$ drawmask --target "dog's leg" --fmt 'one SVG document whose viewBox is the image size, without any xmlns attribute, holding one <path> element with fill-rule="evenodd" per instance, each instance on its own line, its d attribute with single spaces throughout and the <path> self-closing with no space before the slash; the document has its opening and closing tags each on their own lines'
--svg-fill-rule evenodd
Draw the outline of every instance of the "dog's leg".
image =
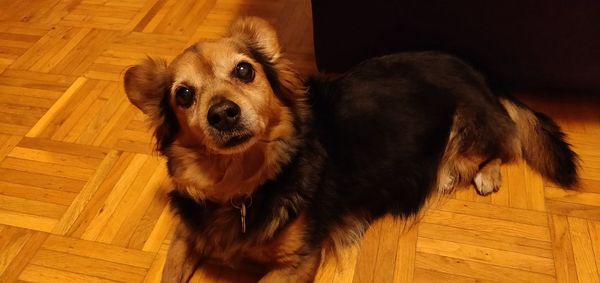
<svg viewBox="0 0 600 283">
<path fill-rule="evenodd" d="M 501 161 L 500 159 L 493 159 L 486 164 L 478 171 L 473 180 L 476 188 L 479 194 L 483 195 L 487 195 L 493 192 L 497 192 L 500 187 L 502 181 L 500 169 Z"/>
<path fill-rule="evenodd" d="M 163 270 L 161 282 L 166 283 L 173 283 L 188 282 L 194 273 L 201 260 L 201 256 L 195 253 L 192 247 L 190 247 L 191 244 L 184 235 L 181 230 L 187 229 L 181 224 L 179 224 L 169 248 L 166 258 L 165 265 Z"/>
<path fill-rule="evenodd" d="M 313 282 L 317 272 L 318 267 L 320 263 L 320 250 L 311 254 L 301 257 L 300 260 L 292 264 L 287 265 L 270 270 L 259 282 L 262 283 L 296 282 Z"/>
</svg>

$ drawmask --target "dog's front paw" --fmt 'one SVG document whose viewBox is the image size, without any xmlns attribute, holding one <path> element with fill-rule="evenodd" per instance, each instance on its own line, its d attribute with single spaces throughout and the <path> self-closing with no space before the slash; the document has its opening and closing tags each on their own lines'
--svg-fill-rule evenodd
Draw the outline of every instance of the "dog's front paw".
<svg viewBox="0 0 600 283">
<path fill-rule="evenodd" d="M 476 175 L 474 179 L 474 183 L 477 191 L 479 194 L 484 196 L 494 192 L 498 191 L 501 185 L 501 175 L 499 170 L 490 170 L 491 172 L 480 171 Z"/>
</svg>

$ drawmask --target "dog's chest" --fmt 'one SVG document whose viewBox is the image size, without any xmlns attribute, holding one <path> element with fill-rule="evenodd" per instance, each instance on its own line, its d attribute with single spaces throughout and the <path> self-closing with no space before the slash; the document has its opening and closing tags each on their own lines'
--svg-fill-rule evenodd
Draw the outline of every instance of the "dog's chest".
<svg viewBox="0 0 600 283">
<path fill-rule="evenodd" d="M 248 261 L 263 264 L 281 264 L 299 261 L 299 252 L 305 245 L 306 224 L 303 215 L 283 226 L 274 233 L 270 233 L 264 229 L 269 226 L 253 227 L 247 227 L 248 230 L 244 233 L 239 209 L 234 207 L 215 210 L 210 222 L 205 224 L 205 229 L 195 232 L 198 248 L 208 253 L 208 257 L 232 264 L 236 264 Z"/>
<path fill-rule="evenodd" d="M 170 193 L 172 205 L 183 222 L 190 240 L 200 254 L 227 262 L 232 262 L 248 260 L 261 263 L 277 263 L 293 261 L 307 240 L 307 226 L 304 215 L 295 215 L 290 212 L 289 208 L 276 202 L 268 201 L 264 196 L 256 195 L 252 202 L 244 203 L 235 202 L 233 203 L 197 202 L 178 191 Z M 246 232 L 243 228 L 244 216 L 246 224 Z M 245 217 L 242 204 L 246 205 Z"/>
</svg>

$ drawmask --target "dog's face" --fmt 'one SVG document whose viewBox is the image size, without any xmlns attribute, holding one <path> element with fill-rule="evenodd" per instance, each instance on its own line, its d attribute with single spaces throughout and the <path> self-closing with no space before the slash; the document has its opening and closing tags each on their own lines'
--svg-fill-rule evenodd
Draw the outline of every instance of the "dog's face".
<svg viewBox="0 0 600 283">
<path fill-rule="evenodd" d="M 274 29 L 264 21 L 256 18 L 248 18 L 237 22 L 232 26 L 230 36 L 213 42 L 200 42 L 188 48 L 169 65 L 161 61 L 149 60 L 128 70 L 125 75 L 125 88 L 130 101 L 148 115 L 156 128 L 155 132 L 159 150 L 163 151 L 175 140 L 185 146 L 203 148 L 213 153 L 222 154 L 233 154 L 243 152 L 258 142 L 266 142 L 292 134 L 293 128 L 289 102 L 294 100 L 293 93 L 288 93 L 285 88 L 289 70 L 280 57 L 280 49 Z"/>
<path fill-rule="evenodd" d="M 188 49 L 175 60 L 169 68 L 172 76 L 172 83 L 168 90 L 169 102 L 180 124 L 185 128 L 184 132 L 190 135 L 191 141 L 199 141 L 212 150 L 223 153 L 240 151 L 250 146 L 264 135 L 270 118 L 278 106 L 272 103 L 276 98 L 260 63 L 253 59 L 243 42 L 230 38 L 214 42 L 200 43 Z"/>
</svg>

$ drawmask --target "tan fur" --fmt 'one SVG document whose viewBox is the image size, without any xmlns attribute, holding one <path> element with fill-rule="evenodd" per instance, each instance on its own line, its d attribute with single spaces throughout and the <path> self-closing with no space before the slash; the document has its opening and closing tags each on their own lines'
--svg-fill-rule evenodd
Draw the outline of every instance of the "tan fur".
<svg viewBox="0 0 600 283">
<path fill-rule="evenodd" d="M 529 147 L 527 148 L 531 153 L 532 155 L 536 155 L 541 157 L 546 155 L 546 152 L 543 151 L 543 147 L 540 146 L 535 136 L 531 135 L 536 133 L 535 129 L 537 126 L 538 121 L 533 112 L 523 110 L 508 100 L 501 97 L 500 102 L 504 107 L 510 117 L 515 123 L 519 132 L 520 144 L 516 145 L 515 151 L 522 155 L 522 145 Z M 529 146 L 527 145 L 535 144 L 533 146 Z"/>
<path fill-rule="evenodd" d="M 172 173 L 174 185 L 199 201 L 207 199 L 223 203 L 241 195 L 248 195 L 267 180 L 276 176 L 282 163 L 287 162 L 293 153 L 295 132 L 292 114 L 275 96 L 261 65 L 253 60 L 246 51 L 248 45 L 257 46 L 268 56 L 277 70 L 283 90 L 293 99 L 303 104 L 304 89 L 301 81 L 286 60 L 280 58 L 281 54 L 275 31 L 266 21 L 255 18 L 239 20 L 231 28 L 231 36 L 216 41 L 199 43 L 187 49 L 167 67 L 164 62 L 150 59 L 128 70 L 125 81 L 126 91 L 131 102 L 148 115 L 152 125 L 156 127 L 163 122 L 159 112 L 159 104 L 163 94 L 160 89 L 165 86 L 167 77 L 173 81 L 168 87 L 170 95 L 170 103 L 173 108 L 181 129 L 176 141 L 170 148 L 169 156 L 175 169 Z M 254 133 L 251 140 L 233 148 L 220 148 L 211 137 L 212 130 L 205 118 L 211 102 L 216 96 L 224 97 L 239 105 L 243 109 L 244 125 Z M 250 63 L 256 71 L 253 84 L 245 84 L 231 77 L 232 70 L 240 60 Z M 193 106 L 186 109 L 176 106 L 175 93 L 180 86 L 196 89 L 196 100 Z M 298 105 L 301 110 L 306 111 L 305 105 Z"/>
<path fill-rule="evenodd" d="M 277 236 L 266 244 L 256 247 L 251 246 L 242 248 L 242 254 L 255 261 L 275 265 L 298 265 L 302 259 L 301 255 L 297 253 L 305 244 L 304 235 L 306 230 L 305 217 L 301 216 L 287 225 Z"/>
</svg>

